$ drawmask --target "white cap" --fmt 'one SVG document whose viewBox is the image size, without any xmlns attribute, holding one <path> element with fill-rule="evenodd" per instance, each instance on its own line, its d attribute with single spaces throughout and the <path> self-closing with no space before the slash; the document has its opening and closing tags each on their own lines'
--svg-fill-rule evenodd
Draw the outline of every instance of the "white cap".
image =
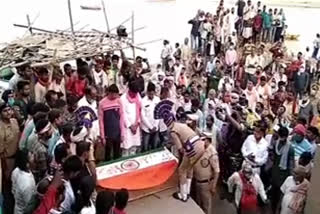
<svg viewBox="0 0 320 214">
<path fill-rule="evenodd" d="M 158 74 L 156 75 L 161 76 L 165 76 L 165 73 L 162 71 L 160 71 L 156 73 Z"/>
<path fill-rule="evenodd" d="M 174 81 L 174 77 L 172 76 L 167 76 L 166 79 L 170 81 Z"/>
<path fill-rule="evenodd" d="M 207 132 L 203 132 L 202 135 L 206 138 L 212 138 L 213 134 L 214 133 Z"/>
<path fill-rule="evenodd" d="M 187 114 L 188 119 L 190 119 L 192 121 L 198 121 L 199 120 L 199 116 L 195 114 Z"/>
</svg>

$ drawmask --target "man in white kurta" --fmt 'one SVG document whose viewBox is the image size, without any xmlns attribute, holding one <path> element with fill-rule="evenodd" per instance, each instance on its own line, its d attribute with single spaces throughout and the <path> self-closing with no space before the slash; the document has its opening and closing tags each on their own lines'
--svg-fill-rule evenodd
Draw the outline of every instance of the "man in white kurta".
<svg viewBox="0 0 320 214">
<path fill-rule="evenodd" d="M 136 154 L 137 151 L 139 151 L 141 144 L 140 116 L 141 112 L 141 99 L 136 89 L 135 88 L 134 83 L 129 83 L 129 90 L 121 96 L 120 101 L 122 106 L 123 112 L 122 111 L 123 117 L 123 127 L 122 125 L 123 130 L 122 137 L 123 137 L 121 145 L 122 150 L 122 154 L 124 157 L 127 156 Z"/>
</svg>

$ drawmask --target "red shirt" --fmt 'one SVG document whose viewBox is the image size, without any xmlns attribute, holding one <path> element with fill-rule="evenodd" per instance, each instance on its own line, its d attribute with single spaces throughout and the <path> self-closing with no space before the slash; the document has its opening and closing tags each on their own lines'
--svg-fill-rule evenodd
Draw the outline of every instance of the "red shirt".
<svg viewBox="0 0 320 214">
<path fill-rule="evenodd" d="M 71 89 L 71 93 L 79 97 L 79 98 L 83 96 L 84 95 L 84 91 L 87 85 L 87 81 L 86 79 L 80 80 L 77 76 L 72 83 Z"/>
<path fill-rule="evenodd" d="M 256 17 L 255 15 L 254 22 L 254 29 L 256 32 L 260 32 L 262 28 L 263 19 L 261 15 L 257 15 Z"/>
<path fill-rule="evenodd" d="M 56 199 L 57 189 L 51 186 L 50 185 L 42 200 L 39 206 L 33 213 L 34 214 L 48 214 L 50 210 L 54 207 L 56 203 Z"/>
</svg>

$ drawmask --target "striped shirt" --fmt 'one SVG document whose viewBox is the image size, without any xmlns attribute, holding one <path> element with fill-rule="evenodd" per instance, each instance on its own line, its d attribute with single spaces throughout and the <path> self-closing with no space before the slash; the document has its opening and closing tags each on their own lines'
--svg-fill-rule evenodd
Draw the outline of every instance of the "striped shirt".
<svg viewBox="0 0 320 214">
<path fill-rule="evenodd" d="M 307 152 L 311 152 L 311 150 L 312 148 L 310 143 L 305 139 L 300 143 L 294 142 L 292 144 L 294 148 L 295 152 L 295 160 L 298 160 L 302 153 Z"/>
</svg>

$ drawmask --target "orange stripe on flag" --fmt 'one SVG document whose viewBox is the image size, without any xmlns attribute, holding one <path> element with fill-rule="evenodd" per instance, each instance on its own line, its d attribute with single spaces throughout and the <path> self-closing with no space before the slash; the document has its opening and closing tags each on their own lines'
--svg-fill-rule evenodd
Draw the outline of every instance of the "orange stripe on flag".
<svg viewBox="0 0 320 214">
<path fill-rule="evenodd" d="M 109 178 L 99 180 L 98 185 L 104 188 L 117 190 L 118 189 L 125 188 L 129 190 L 138 190 L 150 188 L 160 185 L 167 181 L 171 177 L 175 171 L 178 165 L 177 161 L 173 160 L 166 162 L 149 167 L 129 172 L 125 174 L 120 175 Z"/>
</svg>

